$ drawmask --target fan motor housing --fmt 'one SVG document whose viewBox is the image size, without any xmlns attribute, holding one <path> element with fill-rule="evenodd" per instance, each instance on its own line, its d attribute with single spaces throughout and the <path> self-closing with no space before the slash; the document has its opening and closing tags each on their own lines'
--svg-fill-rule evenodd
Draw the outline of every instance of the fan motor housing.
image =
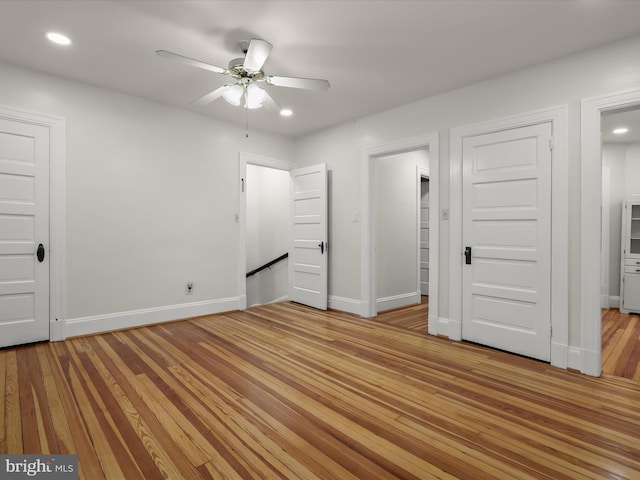
<svg viewBox="0 0 640 480">
<path fill-rule="evenodd" d="M 255 71 L 251 71 L 244 68 L 244 64 L 245 58 L 235 58 L 230 61 L 228 65 L 228 71 L 231 76 L 237 79 L 241 79 L 246 78 L 256 81 L 264 79 L 264 72 L 261 70 Z"/>
</svg>

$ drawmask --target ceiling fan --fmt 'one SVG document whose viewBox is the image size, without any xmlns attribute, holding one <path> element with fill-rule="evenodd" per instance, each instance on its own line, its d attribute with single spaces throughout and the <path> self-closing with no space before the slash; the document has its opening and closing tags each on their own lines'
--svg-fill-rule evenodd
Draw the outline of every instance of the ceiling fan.
<svg viewBox="0 0 640 480">
<path fill-rule="evenodd" d="M 243 106 L 247 109 L 255 109 L 264 106 L 268 111 L 281 112 L 280 108 L 269 94 L 261 85 L 265 84 L 274 86 L 313 90 L 326 91 L 330 85 L 327 80 L 282 76 L 266 75 L 262 68 L 273 47 L 270 43 L 264 40 L 255 38 L 247 42 L 239 42 L 245 57 L 232 59 L 226 69 L 221 67 L 197 60 L 175 53 L 164 50 L 157 50 L 156 54 L 161 57 L 176 60 L 194 67 L 210 71 L 231 77 L 229 82 L 198 99 L 191 103 L 199 107 L 208 104 L 221 97 L 229 103 L 235 106 Z"/>
</svg>

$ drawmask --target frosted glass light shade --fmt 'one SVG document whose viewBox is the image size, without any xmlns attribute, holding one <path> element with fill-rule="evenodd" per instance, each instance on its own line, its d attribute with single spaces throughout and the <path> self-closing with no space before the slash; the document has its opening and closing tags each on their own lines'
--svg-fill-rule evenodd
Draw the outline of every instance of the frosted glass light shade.
<svg viewBox="0 0 640 480">
<path fill-rule="evenodd" d="M 231 86 L 224 91 L 222 95 L 225 101 L 234 106 L 239 106 L 244 92 L 244 90 L 242 86 L 238 84 Z"/>
<path fill-rule="evenodd" d="M 256 109 L 261 107 L 266 98 L 266 92 L 256 84 L 252 83 L 247 86 L 247 90 L 246 107 L 249 109 Z"/>
</svg>

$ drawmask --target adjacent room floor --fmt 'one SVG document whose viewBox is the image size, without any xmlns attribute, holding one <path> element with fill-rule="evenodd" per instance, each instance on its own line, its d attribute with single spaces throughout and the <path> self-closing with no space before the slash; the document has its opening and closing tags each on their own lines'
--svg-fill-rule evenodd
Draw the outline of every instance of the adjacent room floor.
<svg viewBox="0 0 640 480">
<path fill-rule="evenodd" d="M 604 309 L 602 313 L 602 369 L 603 373 L 640 381 L 640 315 L 634 314 L 623 314 L 617 309 Z"/>
</svg>

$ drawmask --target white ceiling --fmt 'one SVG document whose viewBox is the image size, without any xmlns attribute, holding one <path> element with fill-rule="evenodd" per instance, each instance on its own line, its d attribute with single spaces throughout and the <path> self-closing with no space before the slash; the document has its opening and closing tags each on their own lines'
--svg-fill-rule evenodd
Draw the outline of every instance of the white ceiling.
<svg viewBox="0 0 640 480">
<path fill-rule="evenodd" d="M 205 107 L 194 108 L 189 103 L 223 84 L 227 77 L 156 57 L 154 51 L 161 48 L 224 67 L 231 58 L 241 56 L 237 41 L 260 37 L 275 45 L 264 67 L 266 74 L 329 79 L 332 85 L 327 93 L 268 87 L 278 103 L 293 109 L 295 114 L 288 119 L 263 111 L 250 111 L 250 127 L 294 137 L 321 129 L 616 40 L 640 34 L 640 1 L 612 0 L 499 0 L 285 1 L 91 0 L 4 0 L 0 2 L 0 61 L 16 64 L 192 110 L 241 125 L 244 121 L 243 110 L 219 100 Z M 74 45 L 64 48 L 48 44 L 43 35 L 52 29 L 70 35 Z"/>
<path fill-rule="evenodd" d="M 602 142 L 607 143 L 633 143 L 640 142 L 640 106 L 636 106 L 628 109 L 623 109 L 606 113 L 602 115 L 601 124 Z M 614 134 L 613 130 L 622 127 L 629 129 L 627 133 L 619 135 Z"/>
</svg>

